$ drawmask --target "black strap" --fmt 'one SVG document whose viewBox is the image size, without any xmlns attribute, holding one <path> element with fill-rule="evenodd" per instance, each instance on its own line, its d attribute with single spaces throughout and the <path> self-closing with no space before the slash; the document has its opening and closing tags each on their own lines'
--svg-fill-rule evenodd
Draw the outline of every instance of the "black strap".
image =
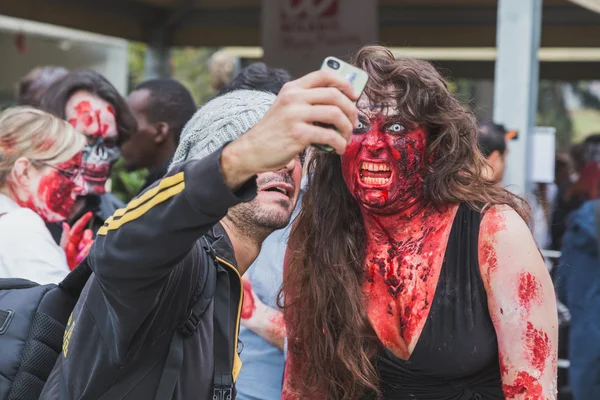
<svg viewBox="0 0 600 400">
<path fill-rule="evenodd" d="M 166 345 L 172 343 L 173 339 L 169 340 L 169 336 L 165 335 L 166 337 L 151 346 L 151 350 L 143 357 L 130 370 L 123 378 L 115 383 L 99 400 L 122 400 L 141 382 L 160 361 L 164 359 L 165 349 Z M 166 399 L 172 397 L 164 397 Z"/>
<path fill-rule="evenodd" d="M 173 336 L 165 365 L 161 377 L 155 398 L 157 400 L 168 399 L 172 398 L 182 365 L 184 356 L 183 347 L 184 347 L 183 340 L 183 335 L 176 331 Z"/>
<path fill-rule="evenodd" d="M 213 250 L 210 254 L 217 268 L 217 280 L 220 290 L 214 295 L 214 304 L 213 321 L 214 325 L 213 346 L 214 371 L 213 380 L 213 400 L 233 400 L 233 395 L 234 385 L 232 372 L 234 355 L 233 348 L 230 343 L 231 330 L 230 329 L 231 309 L 230 300 L 230 282 L 228 272 L 221 267 Z"/>
<path fill-rule="evenodd" d="M 163 372 L 159 384 L 155 399 L 159 400 L 171 398 L 178 380 L 184 356 L 183 348 L 185 339 L 195 333 L 201 320 L 201 317 L 208 307 L 215 294 L 216 284 L 216 270 L 217 266 L 213 264 L 213 259 L 207 257 L 207 262 L 204 263 L 205 266 L 200 284 L 190 301 L 192 303 L 187 316 L 177 329 L 173 337 Z M 206 237 L 202 237 L 203 247 L 207 256 L 213 252 L 212 246 L 209 242 Z"/>
</svg>

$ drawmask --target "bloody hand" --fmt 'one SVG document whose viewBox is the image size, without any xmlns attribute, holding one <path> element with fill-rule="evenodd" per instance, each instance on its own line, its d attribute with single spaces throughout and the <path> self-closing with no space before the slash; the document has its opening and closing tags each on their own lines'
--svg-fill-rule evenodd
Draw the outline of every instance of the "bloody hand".
<svg viewBox="0 0 600 400">
<path fill-rule="evenodd" d="M 93 243 L 93 232 L 89 229 L 85 229 L 85 227 L 89 222 L 93 216 L 93 212 L 89 212 L 84 215 L 71 227 L 66 223 L 63 223 L 63 232 L 60 243 L 66 254 L 68 266 L 72 270 L 86 257 Z"/>
</svg>

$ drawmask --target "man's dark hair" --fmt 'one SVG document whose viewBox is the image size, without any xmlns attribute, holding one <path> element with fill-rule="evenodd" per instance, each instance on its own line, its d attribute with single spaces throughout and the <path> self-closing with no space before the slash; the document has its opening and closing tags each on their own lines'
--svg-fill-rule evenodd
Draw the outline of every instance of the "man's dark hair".
<svg viewBox="0 0 600 400">
<path fill-rule="evenodd" d="M 292 81 L 292 76 L 286 70 L 282 69 L 271 68 L 262 62 L 258 62 L 249 65 L 242 69 L 236 77 L 220 91 L 218 96 L 236 90 L 256 90 L 269 92 L 277 95 L 285 83 Z"/>
<path fill-rule="evenodd" d="M 65 106 L 74 93 L 81 91 L 86 91 L 101 98 L 107 102 L 114 108 L 118 134 L 118 144 L 121 144 L 134 134 L 137 129 L 137 123 L 131 111 L 123 98 L 109 81 L 97 72 L 88 70 L 70 72 L 66 76 L 52 84 L 43 95 L 40 101 L 40 107 L 45 110 L 65 120 Z"/>
<path fill-rule="evenodd" d="M 35 68 L 17 82 L 16 87 L 16 103 L 19 105 L 26 105 L 35 107 L 39 106 L 41 97 L 45 92 L 53 83 L 67 75 L 69 71 L 63 67 L 55 66 L 44 66 Z"/>
<path fill-rule="evenodd" d="M 507 145 L 506 144 L 506 135 L 507 131 L 503 125 L 497 124 L 491 121 L 478 123 L 478 145 L 480 150 L 487 159 L 494 151 L 498 151 L 502 155 L 505 153 Z"/>
<path fill-rule="evenodd" d="M 196 105 L 192 96 L 188 89 L 179 82 L 172 79 L 151 79 L 143 82 L 136 86 L 132 91 L 146 90 L 149 94 L 147 102 L 146 117 L 149 122 L 157 122 L 162 121 L 167 122 L 177 144 L 184 126 L 191 118 L 197 110 Z"/>
</svg>

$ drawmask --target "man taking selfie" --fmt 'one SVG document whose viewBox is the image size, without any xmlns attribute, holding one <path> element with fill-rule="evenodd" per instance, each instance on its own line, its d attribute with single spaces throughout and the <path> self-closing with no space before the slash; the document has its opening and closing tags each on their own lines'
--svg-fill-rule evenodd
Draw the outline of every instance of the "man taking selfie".
<svg viewBox="0 0 600 400">
<path fill-rule="evenodd" d="M 216 98 L 198 111 L 185 128 L 176 155 L 184 153 L 183 162 L 173 166 L 167 176 L 113 215 L 100 230 L 96 241 L 84 263 L 93 271 L 67 326 L 61 353 L 40 399 L 206 399 L 235 397 L 234 383 L 240 368 L 237 343 L 242 296 L 241 276 L 258 255 L 262 242 L 271 232 L 288 224 L 300 189 L 301 167 L 299 155 L 312 143 L 327 144 L 342 154 L 357 122 L 356 98 L 349 83 L 333 73 L 318 71 L 286 84 L 278 96 L 262 92 L 238 91 Z M 342 134 L 313 124 L 313 120 L 335 125 Z"/>
</svg>

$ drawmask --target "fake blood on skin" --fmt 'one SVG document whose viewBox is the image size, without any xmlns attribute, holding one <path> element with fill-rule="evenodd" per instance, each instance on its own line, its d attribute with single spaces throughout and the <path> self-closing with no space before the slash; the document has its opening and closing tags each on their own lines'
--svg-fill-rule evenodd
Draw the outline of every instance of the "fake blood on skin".
<svg viewBox="0 0 600 400">
<path fill-rule="evenodd" d="M 86 128 L 89 128 L 96 123 L 96 131 L 92 133 L 86 131 L 86 134 L 104 137 L 107 133 L 109 131 L 110 125 L 106 123 L 102 123 L 101 115 L 103 110 L 99 109 L 93 109 L 90 102 L 86 100 L 83 100 L 76 104 L 74 108 L 76 116 L 75 118 L 71 118 L 67 121 L 76 128 L 79 122 Z M 110 105 L 105 108 L 110 114 L 115 115 L 115 109 Z"/>
<path fill-rule="evenodd" d="M 271 337 L 276 338 L 285 338 L 286 332 L 285 323 L 283 313 L 277 313 L 268 319 L 267 332 Z"/>
<path fill-rule="evenodd" d="M 46 205 L 49 210 L 65 218 L 69 215 L 72 209 L 75 199 L 76 186 L 74 182 L 57 170 L 52 170 L 49 174 L 45 175 L 40 181 L 38 193 Z M 58 165 L 57 168 L 66 171 L 72 171 L 81 168 L 82 157 L 80 152 L 74 158 Z"/>
<path fill-rule="evenodd" d="M 342 159 L 342 169 L 347 186 L 360 204 L 367 234 L 367 245 L 365 261 L 366 277 L 363 287 L 369 319 L 383 345 L 399 357 L 406 359 L 410 356 L 410 348 L 416 341 L 422 330 L 428 315 L 438 281 L 444 254 L 443 247 L 447 242 L 452 221 L 457 207 L 438 210 L 423 199 L 423 174 L 425 169 L 426 135 L 424 127 L 419 126 L 406 128 L 392 119 L 376 114 L 367 122 L 362 122 L 366 128 L 355 133 Z M 367 183 L 367 177 L 390 179 L 384 184 Z M 372 163 L 378 166 L 374 171 L 370 171 Z"/>
<path fill-rule="evenodd" d="M 15 194 L 14 197 L 20 206 L 30 209 L 38 214 L 46 222 L 55 222 L 66 219 L 70 213 L 74 204 L 77 190 L 78 189 L 75 183 L 56 169 L 49 169 L 40 179 L 35 195 L 30 194 L 24 198 Z M 55 167 L 65 171 L 77 169 L 81 167 L 81 152 L 72 158 L 72 159 L 60 164 Z"/>
<path fill-rule="evenodd" d="M 252 286 L 249 280 L 243 279 L 243 285 L 244 293 L 242 309 L 241 314 L 241 319 L 247 319 L 251 318 L 256 308 L 254 301 Z"/>
<path fill-rule="evenodd" d="M 544 371 L 546 365 L 551 352 L 551 347 L 548 335 L 540 329 L 536 329 L 531 322 L 527 322 L 527 329 L 525 333 L 526 337 L 526 344 L 527 348 L 530 353 L 529 357 L 531 365 L 541 373 Z"/>
<path fill-rule="evenodd" d="M 501 231 L 506 230 L 506 217 L 496 208 L 491 208 L 486 213 L 487 222 L 481 225 L 480 238 L 481 238 L 479 260 L 483 265 L 487 272 L 487 279 L 489 284 L 490 275 L 494 273 L 498 268 L 498 260 L 495 247 L 494 248 L 496 234 Z"/>
<path fill-rule="evenodd" d="M 541 299 L 539 291 L 540 289 L 540 285 L 538 279 L 529 272 L 521 272 L 519 279 L 519 288 L 518 286 L 519 301 L 520 305 L 529 311 L 532 303 L 539 303 Z"/>
<path fill-rule="evenodd" d="M 523 400 L 539 400 L 544 399 L 542 388 L 538 380 L 526 372 L 520 370 L 514 382 L 511 385 L 505 384 L 501 386 L 507 399 L 513 399 L 524 394 Z"/>
</svg>

